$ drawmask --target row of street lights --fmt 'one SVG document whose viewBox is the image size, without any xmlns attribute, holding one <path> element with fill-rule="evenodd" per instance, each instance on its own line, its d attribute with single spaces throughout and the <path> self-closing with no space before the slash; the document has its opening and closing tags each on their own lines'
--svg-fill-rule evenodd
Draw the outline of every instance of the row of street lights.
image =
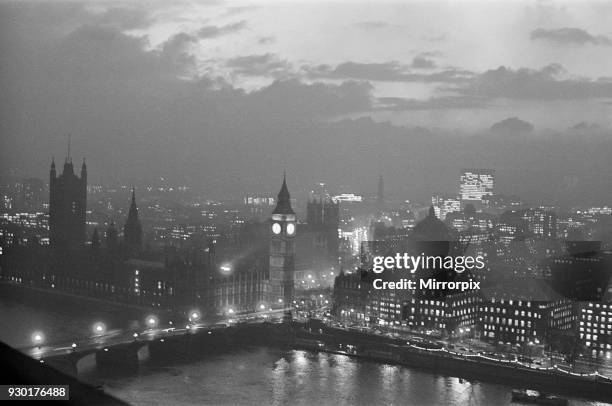
<svg viewBox="0 0 612 406">
<path fill-rule="evenodd" d="M 92 329 L 95 338 L 105 335 L 107 331 L 107 325 L 100 321 L 93 324 Z M 45 336 L 41 331 L 37 331 L 32 334 L 31 339 L 33 345 L 39 348 L 45 343 Z M 201 317 L 200 311 L 194 309 L 189 312 L 188 315 L 189 324 L 187 328 L 200 321 Z M 145 323 L 148 329 L 153 329 L 159 326 L 159 318 L 155 315 L 150 315 L 145 318 Z M 265 302 L 260 302 L 257 307 L 260 312 L 272 311 L 272 306 Z M 226 310 L 228 315 L 233 315 L 237 312 L 231 307 Z M 282 298 L 278 298 L 278 304 L 281 306 L 284 302 Z M 139 336 L 139 333 L 134 332 L 133 336 L 136 340 Z M 78 346 L 74 342 L 71 347 L 74 349 Z M 168 323 L 172 326 L 172 320 Z"/>
<path fill-rule="evenodd" d="M 33 345 L 39 348 L 45 343 L 46 338 L 43 332 L 39 331 L 35 331 L 31 336 L 31 341 Z M 92 325 L 92 330 L 95 336 L 99 337 L 107 333 L 107 325 L 102 322 L 97 322 Z M 150 329 L 156 328 L 159 324 L 159 320 L 157 316 L 153 315 L 150 315 L 145 318 L 145 325 Z M 189 320 L 191 323 L 195 323 L 199 321 L 201 317 L 200 311 L 196 310 L 189 311 Z M 72 343 L 71 348 L 75 349 L 78 345 L 76 343 Z M 136 338 L 140 335 L 134 332 L 132 337 Z M 168 324 L 172 325 L 171 320 Z"/>
</svg>

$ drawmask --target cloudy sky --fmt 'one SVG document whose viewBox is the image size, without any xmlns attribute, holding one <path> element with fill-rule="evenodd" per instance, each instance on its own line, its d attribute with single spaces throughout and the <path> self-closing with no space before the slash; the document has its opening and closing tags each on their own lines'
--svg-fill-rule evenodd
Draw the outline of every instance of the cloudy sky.
<svg viewBox="0 0 612 406">
<path fill-rule="evenodd" d="M 270 188 L 272 175 L 286 167 L 302 187 L 320 179 L 365 192 L 381 172 L 396 189 L 425 198 L 432 190 L 452 192 L 460 166 L 495 166 L 506 192 L 522 192 L 542 201 L 587 193 L 595 199 L 610 197 L 599 189 L 609 186 L 598 171 L 609 169 L 612 116 L 612 2 L 511 1 L 447 2 L 375 1 L 233 1 L 192 2 L 56 2 L 0 2 L 0 118 L 2 170 L 44 177 L 51 154 L 62 159 L 66 132 L 73 135 L 75 155 L 88 157 L 93 179 L 131 181 L 163 175 L 217 191 L 238 193 L 249 188 Z M 513 178 L 536 173 L 541 177 L 522 189 Z M 551 181 L 541 171 L 559 174 L 555 190 L 540 192 Z M 597 193 L 573 187 L 586 181 Z M 525 154 L 510 161 L 508 155 Z"/>
</svg>

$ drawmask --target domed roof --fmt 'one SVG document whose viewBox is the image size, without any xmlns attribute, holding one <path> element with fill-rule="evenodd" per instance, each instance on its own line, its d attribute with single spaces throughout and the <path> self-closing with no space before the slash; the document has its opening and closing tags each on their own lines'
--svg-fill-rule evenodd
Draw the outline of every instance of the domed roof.
<svg viewBox="0 0 612 406">
<path fill-rule="evenodd" d="M 431 205 L 428 215 L 422 220 L 417 223 L 413 229 L 413 233 L 412 235 L 414 239 L 422 241 L 450 241 L 454 239 L 452 235 L 452 230 L 436 217 L 434 207 Z"/>
</svg>

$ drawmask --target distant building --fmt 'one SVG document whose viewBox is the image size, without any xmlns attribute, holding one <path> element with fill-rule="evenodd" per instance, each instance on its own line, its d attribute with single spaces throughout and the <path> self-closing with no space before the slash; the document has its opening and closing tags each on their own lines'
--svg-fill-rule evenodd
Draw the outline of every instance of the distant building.
<svg viewBox="0 0 612 406">
<path fill-rule="evenodd" d="M 132 193 L 131 203 L 128 214 L 127 220 L 124 227 L 124 241 L 126 252 L 130 255 L 138 254 L 142 248 L 142 226 L 138 217 L 138 209 L 136 204 L 135 191 L 133 188 Z"/>
<path fill-rule="evenodd" d="M 480 203 L 485 196 L 492 195 L 494 190 L 494 171 L 489 169 L 463 169 L 460 179 L 460 195 L 462 202 Z"/>
<path fill-rule="evenodd" d="M 42 180 L 37 178 L 30 178 L 22 180 L 21 185 L 18 208 L 28 212 L 33 212 L 40 211 L 43 206 L 43 201 L 44 185 Z"/>
<path fill-rule="evenodd" d="M 479 307 L 478 318 L 478 330 L 482 339 L 496 343 L 511 344 L 520 344 L 524 346 L 540 344 L 550 339 L 554 332 L 570 331 L 574 328 L 576 318 L 573 302 L 553 290 L 545 280 L 529 278 L 507 278 L 504 282 L 491 286 L 486 286 L 481 290 L 483 300 Z"/>
<path fill-rule="evenodd" d="M 356 195 L 352 193 L 344 193 L 342 194 L 333 196 L 332 199 L 335 202 L 362 202 L 364 198 L 360 195 Z"/>
<path fill-rule="evenodd" d="M 463 232 L 469 230 L 483 232 L 488 232 L 493 229 L 495 222 L 495 216 L 487 213 L 477 212 L 472 204 L 467 204 L 462 211 L 455 211 L 446 214 L 445 219 L 446 224 L 458 231 Z"/>
<path fill-rule="evenodd" d="M 452 270 L 430 268 L 426 270 L 420 269 L 413 273 L 389 270 L 376 275 L 371 272 L 371 257 L 379 255 L 394 255 L 399 252 L 406 252 L 412 255 L 458 255 L 461 249 L 458 242 L 456 233 L 436 217 L 433 205 L 428 215 L 411 230 L 387 228 L 378 224 L 375 231 L 376 240 L 361 246 L 362 268 L 358 274 L 341 274 L 336 278 L 333 297 L 335 314 L 341 318 L 364 324 L 387 326 L 410 329 L 433 330 L 439 335 L 454 336 L 467 332 L 475 327 L 479 299 L 477 291 L 466 291 L 460 293 L 441 291 L 373 289 L 374 278 L 380 278 L 386 281 L 397 281 L 402 278 L 415 280 L 424 279 L 434 279 L 438 281 L 462 280 L 468 277 L 467 272 L 461 276 Z"/>
<path fill-rule="evenodd" d="M 579 315 L 578 340 L 582 347 L 586 349 L 586 355 L 597 358 L 601 357 L 606 359 L 610 359 L 612 355 L 612 301 L 609 300 L 612 298 L 612 289 L 608 295 L 608 300 L 602 303 L 594 302 L 581 303 L 581 307 Z"/>
<path fill-rule="evenodd" d="M 295 283 L 296 289 L 302 289 L 328 287 L 333 284 L 334 274 L 336 274 L 339 266 L 339 249 L 340 205 L 330 200 L 312 200 L 307 203 L 307 214 L 306 223 L 298 223 L 298 233 L 295 240 L 296 253 L 295 276 Z"/>
<path fill-rule="evenodd" d="M 244 224 L 241 229 L 237 239 L 230 242 L 222 240 L 215 244 L 210 244 L 208 249 L 209 257 L 209 265 L 205 267 L 203 271 L 197 270 L 198 275 L 202 275 L 204 285 L 209 284 L 210 288 L 207 294 L 203 293 L 201 301 L 204 306 L 210 306 L 218 314 L 230 315 L 235 312 L 260 311 L 259 306 L 270 307 L 270 283 L 269 230 L 268 223 L 253 222 Z"/>
<path fill-rule="evenodd" d="M 553 212 L 540 207 L 535 209 L 528 209 L 523 212 L 523 219 L 526 221 L 527 229 L 532 235 L 545 238 L 557 238 L 557 215 Z"/>
<path fill-rule="evenodd" d="M 269 260 L 269 276 L 270 296 L 269 303 L 274 306 L 283 306 L 293 301 L 294 295 L 295 247 L 295 236 L 297 228 L 296 223 L 296 216 L 291 206 L 290 196 L 286 182 L 286 177 L 284 177 L 282 185 L 278 195 L 277 204 L 271 215 L 269 233 L 270 237 Z"/>
<path fill-rule="evenodd" d="M 544 264 L 545 275 L 549 278 L 554 289 L 564 296 L 577 301 L 602 301 L 606 296 L 606 289 L 612 277 L 612 256 L 610 252 L 601 250 L 601 241 L 566 241 L 567 254 L 547 258 Z"/>
<path fill-rule="evenodd" d="M 461 202 L 458 196 L 432 195 L 432 204 L 434 208 L 436 216 L 440 219 L 444 221 L 448 214 L 461 211 Z"/>
<path fill-rule="evenodd" d="M 84 160 L 81 169 L 81 177 L 75 175 L 71 157 L 67 156 L 62 174 L 58 176 L 56 172 L 55 162 L 52 161 L 50 172 L 49 222 L 50 232 L 50 245 L 57 249 L 71 249 L 83 247 L 86 237 L 86 216 L 87 194 L 87 168 Z"/>
</svg>

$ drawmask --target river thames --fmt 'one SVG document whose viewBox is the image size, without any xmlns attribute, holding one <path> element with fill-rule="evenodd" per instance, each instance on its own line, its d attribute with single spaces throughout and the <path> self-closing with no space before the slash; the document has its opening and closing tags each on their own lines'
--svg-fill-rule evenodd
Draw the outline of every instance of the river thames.
<svg viewBox="0 0 612 406">
<path fill-rule="evenodd" d="M 144 361 L 137 375 L 119 376 L 102 376 L 96 372 L 93 356 L 87 357 L 78 363 L 80 378 L 95 385 L 99 385 L 107 392 L 134 405 L 249 405 L 253 404 L 298 405 L 510 405 L 510 386 L 464 380 L 430 373 L 405 367 L 372 362 L 353 358 L 343 355 L 302 351 L 286 351 L 264 348 L 245 348 L 234 352 L 212 355 L 192 363 L 160 366 L 147 362 L 148 354 L 144 350 L 139 355 Z M 13 295 L 3 295 L 0 299 L 0 339 L 15 347 L 29 346 L 31 333 L 36 330 L 43 331 L 49 341 L 69 341 L 89 334 L 92 323 L 101 318 L 112 328 L 125 328 L 138 323 L 123 312 L 97 305 L 72 306 L 60 301 L 49 305 L 45 303 L 25 304 L 23 300 Z M 597 405 L 602 403 L 589 402 L 578 399 L 570 399 L 572 405 Z"/>
</svg>

